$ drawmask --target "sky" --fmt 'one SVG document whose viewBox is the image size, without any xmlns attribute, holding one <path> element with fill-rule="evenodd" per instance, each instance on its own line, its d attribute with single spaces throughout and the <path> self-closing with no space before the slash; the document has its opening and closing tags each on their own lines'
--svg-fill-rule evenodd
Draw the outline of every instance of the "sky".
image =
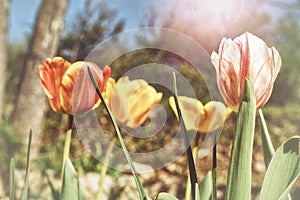
<svg viewBox="0 0 300 200">
<path fill-rule="evenodd" d="M 19 41 L 30 34 L 34 25 L 36 15 L 41 2 L 41 0 L 11 0 L 11 3 L 9 17 L 9 41 L 12 42 Z M 117 10 L 120 17 L 126 19 L 126 28 L 137 28 L 139 25 L 139 20 L 144 15 L 143 11 L 145 11 L 144 4 L 146 4 L 147 0 L 128 0 L 124 1 L 116 0 L 109 0 L 108 6 Z M 82 9 L 85 0 L 69 0 L 69 3 L 66 15 L 66 24 L 68 24 L 76 17 L 76 13 Z"/>
<path fill-rule="evenodd" d="M 10 22 L 9 31 L 9 42 L 16 42 L 20 41 L 30 34 L 34 25 L 36 13 L 42 0 L 11 0 L 10 12 L 9 17 Z M 140 20 L 144 18 L 150 2 L 156 5 L 158 10 L 163 11 L 167 1 L 155 0 L 109 0 L 107 4 L 110 7 L 116 10 L 118 14 L 121 18 L 125 19 L 126 23 L 125 29 L 138 28 L 140 24 Z M 78 11 L 82 10 L 83 5 L 85 0 L 69 0 L 69 3 L 66 15 L 66 24 L 70 24 L 75 18 Z M 278 15 L 282 10 L 277 9 L 271 6 L 265 5 L 262 4 L 266 10 L 268 10 L 273 16 Z M 248 1 L 246 0 L 234 0 L 237 1 Z M 106 1 L 104 0 L 97 0 L 100 1 Z M 212 0 L 215 1 L 221 1 L 219 0 Z M 256 0 L 259 2 L 262 0 Z M 204 0 L 197 0 L 202 1 Z M 233 0 L 226 0 L 231 1 Z"/>
</svg>

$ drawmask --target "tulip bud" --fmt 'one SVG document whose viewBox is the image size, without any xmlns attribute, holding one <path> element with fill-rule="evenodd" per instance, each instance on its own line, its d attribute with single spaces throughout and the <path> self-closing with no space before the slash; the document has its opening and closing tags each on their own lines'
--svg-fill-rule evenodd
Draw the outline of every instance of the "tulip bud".
<svg viewBox="0 0 300 200">
<path fill-rule="evenodd" d="M 130 81 L 128 77 L 121 77 L 117 82 L 115 86 L 113 94 L 111 96 L 111 100 L 109 104 L 111 106 L 112 112 L 114 116 L 119 123 L 126 124 L 127 126 L 132 128 L 140 125 L 145 122 L 149 115 L 150 110 L 154 105 L 159 103 L 162 98 L 162 93 L 157 91 L 144 80 L 138 79 Z"/>
<path fill-rule="evenodd" d="M 219 89 L 226 103 L 233 111 L 237 112 L 243 93 L 245 78 L 250 78 L 254 85 L 257 109 L 259 109 L 265 105 L 272 93 L 273 85 L 281 67 L 281 58 L 277 50 L 273 47 L 269 48 L 263 40 L 250 33 L 246 32 L 232 41 L 231 39 L 223 38 L 220 45 L 218 54 L 214 51 L 211 56 L 211 60 L 217 72 L 217 80 Z"/>
<path fill-rule="evenodd" d="M 231 109 L 227 107 L 227 109 L 224 104 L 220 102 L 212 101 L 209 102 L 203 106 L 202 102 L 196 99 L 184 96 L 179 96 L 179 103 L 183 119 L 187 130 L 192 131 L 197 131 L 200 133 L 206 133 L 214 131 L 221 127 L 224 123 L 227 118 L 231 113 Z M 175 103 L 174 97 L 169 97 L 169 104 L 178 120 L 178 115 Z"/>
<path fill-rule="evenodd" d="M 88 74 L 87 66 L 89 66 L 101 91 L 103 92 L 106 84 L 110 75 L 111 70 L 108 66 L 102 71 L 95 63 L 80 61 L 72 64 L 60 57 L 56 57 L 52 59 L 46 59 L 44 65 L 40 65 L 38 69 L 38 73 L 40 77 L 44 91 L 48 97 L 50 104 L 52 108 L 55 112 L 61 112 L 70 114 L 87 112 L 91 110 L 96 108 L 101 102 L 95 90 Z"/>
</svg>

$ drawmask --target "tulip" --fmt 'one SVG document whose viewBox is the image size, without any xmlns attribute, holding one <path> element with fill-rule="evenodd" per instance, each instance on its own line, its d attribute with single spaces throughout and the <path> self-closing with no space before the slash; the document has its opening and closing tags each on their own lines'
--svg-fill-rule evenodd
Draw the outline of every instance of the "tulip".
<svg viewBox="0 0 300 200">
<path fill-rule="evenodd" d="M 55 112 L 60 112 L 69 114 L 80 113 L 84 113 L 96 108 L 101 102 L 97 94 L 89 77 L 88 73 L 87 66 L 89 66 L 98 84 L 99 90 L 104 91 L 107 82 L 111 71 L 110 67 L 105 67 L 103 71 L 94 63 L 91 62 L 79 61 L 72 64 L 60 57 L 56 57 L 52 59 L 46 59 L 43 65 L 38 66 L 38 74 L 40 78 L 42 85 L 43 89 L 48 97 L 50 104 L 52 108 Z"/>
<path fill-rule="evenodd" d="M 112 78 L 110 77 L 107 82 L 105 91 L 103 92 L 103 96 L 105 101 L 109 108 L 111 108 L 111 103 L 112 95 L 114 91 L 116 83 L 116 81 Z"/>
<path fill-rule="evenodd" d="M 274 47 L 268 48 L 265 42 L 253 34 L 246 32 L 232 41 L 231 39 L 223 38 L 220 45 L 218 54 L 214 51 L 211 56 L 211 60 L 217 72 L 217 80 L 219 89 L 226 103 L 233 111 L 237 112 L 243 93 L 245 78 L 249 78 L 254 85 L 256 104 L 256 109 L 259 109 L 263 107 L 271 96 L 273 85 L 281 67 L 281 58 L 278 52 Z"/>
<path fill-rule="evenodd" d="M 223 103 L 215 101 L 211 101 L 204 105 L 203 106 L 202 102 L 196 99 L 184 96 L 179 96 L 178 98 L 183 120 L 188 131 L 196 131 L 200 133 L 206 133 L 214 131 L 221 127 L 225 121 L 232 112 L 230 108 L 226 107 Z M 175 103 L 174 97 L 169 97 L 169 104 L 178 120 L 178 115 Z"/>
<path fill-rule="evenodd" d="M 146 81 L 141 79 L 129 80 L 129 77 L 126 76 L 119 79 L 115 86 L 109 102 L 112 112 L 115 118 L 119 123 L 124 124 L 132 128 L 139 126 L 145 122 L 149 115 L 150 111 L 153 106 L 161 101 L 162 97 L 162 93 L 156 91 L 154 87 L 150 86 Z"/>
</svg>

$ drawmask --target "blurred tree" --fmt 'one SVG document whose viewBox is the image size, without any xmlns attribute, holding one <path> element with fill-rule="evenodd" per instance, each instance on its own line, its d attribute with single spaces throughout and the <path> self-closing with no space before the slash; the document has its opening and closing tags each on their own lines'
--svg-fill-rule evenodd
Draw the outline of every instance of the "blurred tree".
<svg viewBox="0 0 300 200">
<path fill-rule="evenodd" d="M 287 12 L 287 14 L 278 20 L 275 26 L 273 26 L 271 30 L 273 34 L 271 38 L 273 40 L 272 44 L 277 48 L 282 58 L 283 65 L 274 86 L 274 90 L 271 99 L 272 102 L 280 105 L 284 105 L 288 103 L 298 103 L 300 98 L 300 91 L 299 87 L 300 83 L 299 75 L 300 71 L 300 48 L 299 50 L 300 42 L 300 24 L 299 22 L 300 16 L 293 12 Z"/>
<path fill-rule="evenodd" d="M 23 75 L 20 89 L 13 115 L 13 122 L 23 142 L 27 141 L 29 130 L 32 129 L 33 133 L 32 149 L 31 150 L 33 159 L 35 158 L 38 152 L 44 118 L 46 112 L 48 108 L 48 104 L 46 101 L 46 97 L 42 89 L 37 72 L 37 65 L 44 63 L 45 58 L 54 56 L 57 52 L 60 34 L 64 23 L 65 12 L 68 4 L 68 0 L 43 0 L 39 9 L 35 25 L 34 30 L 28 50 L 28 53 L 23 66 Z"/>
<path fill-rule="evenodd" d="M 0 78 L 0 124 L 2 120 L 4 102 L 5 92 L 6 77 L 7 57 L 7 43 L 8 23 L 8 16 L 9 4 L 10 4 L 9 0 L 1 0 L 0 15 L 1 20 L 0 27 L 0 73 L 2 78 Z"/>
<path fill-rule="evenodd" d="M 68 20 L 64 27 L 60 40 L 57 55 L 61 56 L 73 63 L 74 62 L 80 60 L 84 60 L 94 47 L 105 39 L 122 31 L 125 25 L 125 21 L 117 16 L 117 12 L 111 8 L 105 3 L 108 1 L 90 0 L 85 0 L 82 8 L 77 13 L 73 13 L 73 20 Z M 64 133 L 68 124 L 68 115 L 63 115 L 55 113 L 50 109 L 48 109 L 46 121 L 44 128 L 45 132 L 43 135 L 43 139 L 40 144 L 41 148 L 40 150 L 43 158 L 39 159 L 40 164 L 45 162 L 47 167 L 50 166 L 53 168 L 56 166 L 60 166 L 60 156 L 61 146 L 57 144 L 53 145 L 53 141 L 56 141 L 60 133 Z M 76 148 L 72 155 L 78 154 L 82 155 L 82 148 Z M 78 143 L 72 140 L 74 145 L 78 147 Z M 85 159 L 84 155 L 81 159 Z M 98 66 L 102 68 L 105 66 Z"/>
<path fill-rule="evenodd" d="M 4 103 L 5 95 L 6 74 L 7 60 L 7 43 L 8 23 L 8 13 L 10 1 L 8 0 L 1 0 L 0 15 L 0 17 L 2 21 L 0 24 L 0 76 L 1 74 L 0 83 L 0 124 L 2 123 L 2 119 Z M 1 176 L 0 182 L 0 197 L 4 194 L 1 194 L 1 193 L 6 191 L 5 187 L 4 186 L 6 182 L 5 178 L 3 177 L 7 177 L 2 167 L 0 169 L 0 178 Z"/>
<path fill-rule="evenodd" d="M 66 58 L 72 62 L 79 60 L 84 60 L 94 47 L 105 39 L 118 33 L 122 31 L 125 25 L 125 21 L 117 17 L 116 11 L 108 7 L 104 1 L 100 1 L 86 0 L 82 11 L 80 11 L 77 15 L 76 21 L 69 25 L 70 28 L 65 31 L 61 40 L 59 48 L 59 54 Z M 103 65 L 98 67 L 104 67 Z"/>
</svg>

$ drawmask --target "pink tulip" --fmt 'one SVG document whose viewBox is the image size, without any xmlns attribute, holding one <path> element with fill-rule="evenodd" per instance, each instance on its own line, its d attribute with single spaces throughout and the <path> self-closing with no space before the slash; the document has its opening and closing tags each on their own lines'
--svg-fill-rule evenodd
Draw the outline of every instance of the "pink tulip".
<svg viewBox="0 0 300 200">
<path fill-rule="evenodd" d="M 42 85 L 43 89 L 48 97 L 50 104 L 52 108 L 55 112 L 59 112 L 71 114 L 78 113 L 84 113 L 96 108 L 100 105 L 101 102 L 96 92 L 88 74 L 87 66 L 89 66 L 98 84 L 100 90 L 103 92 L 105 91 L 106 84 L 109 78 L 111 71 L 110 67 L 106 66 L 103 71 L 94 63 L 91 62 L 79 61 L 72 64 L 68 62 L 68 61 L 61 57 L 56 57 L 52 59 L 46 59 L 43 65 L 39 65 L 38 70 L 38 74 L 40 78 Z"/>
<path fill-rule="evenodd" d="M 219 89 L 226 103 L 233 111 L 237 112 L 243 93 L 245 78 L 249 78 L 253 82 L 255 93 L 257 110 L 263 107 L 271 96 L 273 85 L 281 67 L 281 58 L 278 52 L 274 47 L 268 48 L 265 42 L 253 34 L 247 32 L 233 40 L 225 38 L 223 38 L 219 47 L 219 53 L 213 52 L 211 56 L 211 60 L 217 72 L 217 80 Z"/>
</svg>

